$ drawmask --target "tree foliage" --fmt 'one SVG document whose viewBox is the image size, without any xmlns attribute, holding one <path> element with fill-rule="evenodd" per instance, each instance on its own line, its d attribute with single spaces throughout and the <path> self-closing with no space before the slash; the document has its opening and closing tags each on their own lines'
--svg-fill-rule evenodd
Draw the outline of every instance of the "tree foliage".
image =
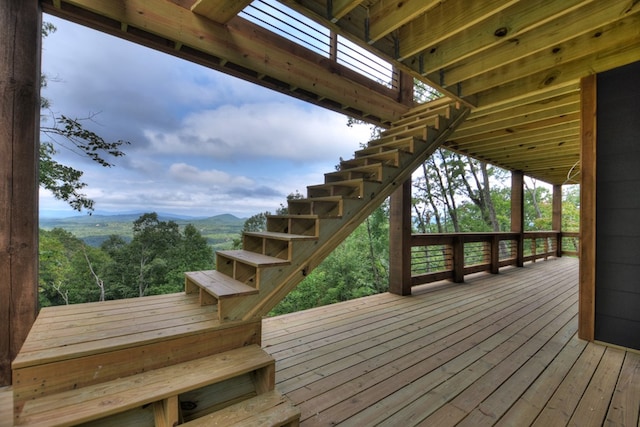
<svg viewBox="0 0 640 427">
<path fill-rule="evenodd" d="M 193 225 L 188 224 L 181 231 L 174 221 L 161 221 L 155 213 L 146 213 L 133 223 L 134 238 L 129 242 L 118 236 L 111 236 L 98 248 L 89 246 L 69 232 L 59 228 L 40 231 L 40 302 L 42 306 L 88 302 L 176 292 L 183 291 L 185 271 L 213 269 L 213 252 L 207 241 Z"/>
</svg>

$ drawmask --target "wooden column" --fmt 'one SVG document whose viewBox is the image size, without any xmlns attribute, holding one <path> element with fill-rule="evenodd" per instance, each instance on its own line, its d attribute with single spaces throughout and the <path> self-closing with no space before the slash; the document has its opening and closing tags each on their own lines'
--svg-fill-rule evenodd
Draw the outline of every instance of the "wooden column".
<svg viewBox="0 0 640 427">
<path fill-rule="evenodd" d="M 392 194 L 390 201 L 390 227 L 389 234 L 390 240 L 389 244 L 390 248 L 389 258 L 390 268 L 389 292 L 399 295 L 411 295 L 411 235 L 412 231 L 411 226 L 411 179 L 409 179 Z"/>
<path fill-rule="evenodd" d="M 11 384 L 11 362 L 21 347 L 35 319 L 37 310 L 38 258 L 38 160 L 41 24 L 41 12 L 38 0 L 1 0 L 0 5 L 0 218 L 0 386 Z"/>
<path fill-rule="evenodd" d="M 562 189 L 562 185 L 553 185 L 552 202 L 552 230 L 558 232 L 557 236 L 556 245 L 556 256 L 561 258 L 562 254 Z"/>
<path fill-rule="evenodd" d="M 596 74 L 581 79 L 581 161 L 580 204 L 579 289 L 579 325 L 578 334 L 581 339 L 594 341 L 595 315 L 596 251 L 596 121 L 597 96 Z"/>
<path fill-rule="evenodd" d="M 518 267 L 522 267 L 524 262 L 523 240 L 524 222 L 524 175 L 522 171 L 512 171 L 511 176 L 511 231 L 520 234 L 517 244 L 517 259 L 516 264 Z"/>
<path fill-rule="evenodd" d="M 398 101 L 410 107 L 414 107 L 414 80 L 413 76 L 400 70 L 396 69 L 398 76 Z"/>
</svg>

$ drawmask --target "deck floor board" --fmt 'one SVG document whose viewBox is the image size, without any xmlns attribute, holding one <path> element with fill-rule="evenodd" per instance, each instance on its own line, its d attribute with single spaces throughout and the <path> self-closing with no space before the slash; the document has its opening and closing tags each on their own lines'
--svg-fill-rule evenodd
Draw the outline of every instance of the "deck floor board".
<svg viewBox="0 0 640 427">
<path fill-rule="evenodd" d="M 416 288 L 410 298 L 383 294 L 263 320 L 263 347 L 277 359 L 276 386 L 302 410 L 301 426 L 391 426 L 438 425 L 499 426 L 612 425 L 640 426 L 640 354 L 586 342 L 577 338 L 578 261 L 569 257 L 528 264 L 523 268 L 505 268 L 497 275 L 481 274 L 470 276 L 464 284 L 442 283 Z"/>
</svg>

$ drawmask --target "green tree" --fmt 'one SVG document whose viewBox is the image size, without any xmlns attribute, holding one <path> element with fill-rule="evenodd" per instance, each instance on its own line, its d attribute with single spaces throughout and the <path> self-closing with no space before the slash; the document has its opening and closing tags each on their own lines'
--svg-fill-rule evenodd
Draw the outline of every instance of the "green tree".
<svg viewBox="0 0 640 427">
<path fill-rule="evenodd" d="M 111 287 L 118 290 L 121 297 L 143 296 L 176 292 L 182 291 L 184 286 L 184 275 L 186 271 L 213 269 L 213 252 L 207 241 L 193 225 L 187 224 L 182 232 L 175 221 L 161 221 L 156 213 L 145 213 L 133 222 L 133 237 L 130 243 L 117 236 L 112 236 L 103 243 L 101 248 L 110 255 L 112 262 L 108 270 L 108 281 Z"/>
</svg>

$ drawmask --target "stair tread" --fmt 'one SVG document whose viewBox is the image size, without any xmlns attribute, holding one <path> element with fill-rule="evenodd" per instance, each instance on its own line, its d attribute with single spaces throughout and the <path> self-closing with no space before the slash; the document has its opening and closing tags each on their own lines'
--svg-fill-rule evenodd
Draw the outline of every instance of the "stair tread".
<svg viewBox="0 0 640 427">
<path fill-rule="evenodd" d="M 249 295 L 258 293 L 257 289 L 230 277 L 216 270 L 204 270 L 184 273 L 195 285 L 196 285 L 214 296 L 218 298 L 233 297 L 243 295 Z"/>
<path fill-rule="evenodd" d="M 276 390 L 261 394 L 230 406 L 216 412 L 183 424 L 190 427 L 209 426 L 278 426 L 290 423 L 300 418 L 300 410 L 294 406 L 289 400 Z"/>
<path fill-rule="evenodd" d="M 280 258 L 264 255 L 242 249 L 240 250 L 233 250 L 217 251 L 217 254 L 233 259 L 237 260 L 256 267 L 261 267 L 285 265 L 290 265 L 289 261 Z"/>
<path fill-rule="evenodd" d="M 282 240 L 313 240 L 318 238 L 316 236 L 302 235 L 286 233 L 279 232 L 265 231 L 258 232 L 244 232 L 244 235 L 268 238 Z"/>
<path fill-rule="evenodd" d="M 331 182 L 321 184 L 311 185 L 306 188 L 312 189 L 315 188 L 324 188 L 334 186 L 353 186 L 360 185 L 365 182 L 369 182 L 373 183 L 377 181 L 361 178 L 353 178 L 353 179 Z"/>
<path fill-rule="evenodd" d="M 320 219 L 320 216 L 316 214 L 282 214 L 278 215 L 268 215 L 267 218 L 286 219 L 291 219 L 293 218 L 298 219 L 306 219 L 315 220 Z"/>
<path fill-rule="evenodd" d="M 118 413 L 212 384 L 220 382 L 273 364 L 275 360 L 258 345 L 250 345 L 210 356 L 109 381 L 59 393 L 27 401 L 18 417 L 18 422 L 33 425 L 68 425 L 82 423 Z"/>
</svg>

